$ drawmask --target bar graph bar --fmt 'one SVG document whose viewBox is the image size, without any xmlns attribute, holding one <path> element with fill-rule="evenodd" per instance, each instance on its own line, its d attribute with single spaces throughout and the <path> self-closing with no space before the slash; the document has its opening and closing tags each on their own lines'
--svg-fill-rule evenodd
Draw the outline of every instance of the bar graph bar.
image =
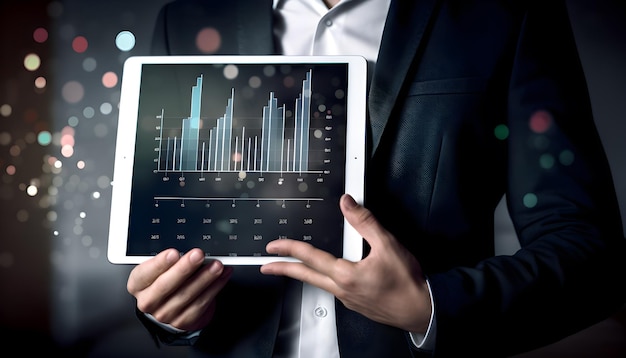
<svg viewBox="0 0 626 358">
<path fill-rule="evenodd" d="M 234 120 L 237 113 L 237 105 L 235 88 L 231 88 L 230 95 L 225 104 L 223 115 L 218 118 L 205 118 L 201 116 L 202 102 L 203 75 L 199 75 L 191 89 L 189 116 L 179 120 L 180 135 L 165 135 L 166 110 L 162 109 L 156 117 L 160 120 L 158 142 L 157 172 L 221 172 L 300 173 L 311 172 L 310 163 L 311 97 L 312 70 L 308 70 L 302 80 L 302 88 L 297 98 L 291 100 L 292 115 L 286 118 L 286 104 L 272 92 L 267 93 L 267 104 L 258 110 L 258 119 L 247 126 L 234 127 Z M 172 131 L 171 123 L 168 128 Z"/>
</svg>

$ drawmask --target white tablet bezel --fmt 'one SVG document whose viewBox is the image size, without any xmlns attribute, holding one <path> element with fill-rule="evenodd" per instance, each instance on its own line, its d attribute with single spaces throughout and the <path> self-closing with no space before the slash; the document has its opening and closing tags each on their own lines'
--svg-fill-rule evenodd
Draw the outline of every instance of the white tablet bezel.
<svg viewBox="0 0 626 358">
<path fill-rule="evenodd" d="M 137 56 L 128 58 L 124 63 L 122 80 L 112 189 L 111 208 L 108 241 L 108 260 L 114 264 L 138 264 L 154 256 L 130 256 L 126 254 L 130 215 L 132 176 L 134 163 L 135 145 L 137 130 L 139 102 L 139 94 L 143 64 L 239 64 L 253 63 L 290 64 L 348 63 L 348 84 L 346 142 L 345 192 L 350 194 L 358 203 L 363 201 L 364 189 L 366 114 L 367 63 L 363 57 L 357 56 L 281 56 L 277 55 L 255 56 L 242 56 Z M 343 248 L 343 258 L 353 261 L 362 259 L 363 239 L 344 219 Z M 274 261 L 298 261 L 290 257 L 262 256 L 206 256 L 207 260 L 214 259 L 222 261 L 225 265 L 260 265 Z"/>
</svg>

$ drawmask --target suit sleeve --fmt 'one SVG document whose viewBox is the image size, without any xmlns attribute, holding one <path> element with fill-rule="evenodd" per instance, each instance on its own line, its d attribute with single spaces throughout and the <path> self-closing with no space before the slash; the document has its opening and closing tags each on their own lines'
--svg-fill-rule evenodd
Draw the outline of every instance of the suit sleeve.
<svg viewBox="0 0 626 358">
<path fill-rule="evenodd" d="M 574 333 L 610 315 L 624 303 L 625 243 L 611 174 L 600 139 L 594 124 L 584 76 L 564 3 L 553 1 L 530 6 L 523 18 L 512 65 L 508 98 L 507 141 L 508 152 L 507 203 L 522 248 L 512 256 L 498 256 L 484 260 L 474 267 L 457 268 L 430 276 L 435 301 L 438 329 L 435 353 L 440 356 L 461 356 L 468 351 L 487 356 L 510 355 L 548 344 Z"/>
</svg>

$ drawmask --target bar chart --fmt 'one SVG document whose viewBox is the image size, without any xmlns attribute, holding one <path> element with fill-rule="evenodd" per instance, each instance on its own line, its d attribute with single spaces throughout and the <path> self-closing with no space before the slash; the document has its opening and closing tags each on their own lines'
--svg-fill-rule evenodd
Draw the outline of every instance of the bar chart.
<svg viewBox="0 0 626 358">
<path fill-rule="evenodd" d="M 179 247 L 181 251 L 201 246 L 207 255 L 228 256 L 266 256 L 265 246 L 271 239 L 292 238 L 312 243 L 341 257 L 343 219 L 337 203 L 344 190 L 347 119 L 347 67 L 345 63 L 326 64 L 144 65 L 138 113 L 139 118 L 133 171 L 137 173 L 131 196 L 131 218 L 129 234 L 137 239 L 129 243 L 128 252 L 155 253 L 166 247 Z"/>
<path fill-rule="evenodd" d="M 309 172 L 309 139 L 311 127 L 311 69 L 302 81 L 302 91 L 293 101 L 291 123 L 287 123 L 285 103 L 279 104 L 279 100 L 272 91 L 268 95 L 267 104 L 259 109 L 259 118 L 251 121 L 251 125 L 234 128 L 233 119 L 236 108 L 235 88 L 231 89 L 230 96 L 227 100 L 223 116 L 213 119 L 201 119 L 203 75 L 197 76 L 196 84 L 191 87 L 190 110 L 189 117 L 180 119 L 179 132 L 176 127 L 176 119 L 167 121 L 170 127 L 166 130 L 165 108 L 155 117 L 159 120 L 157 141 L 158 142 L 157 172 L 273 172 L 286 173 L 293 172 L 302 173 Z M 165 136 L 164 132 L 175 133 L 181 132 L 179 136 Z M 203 128 L 205 121 L 214 123 Z"/>
</svg>

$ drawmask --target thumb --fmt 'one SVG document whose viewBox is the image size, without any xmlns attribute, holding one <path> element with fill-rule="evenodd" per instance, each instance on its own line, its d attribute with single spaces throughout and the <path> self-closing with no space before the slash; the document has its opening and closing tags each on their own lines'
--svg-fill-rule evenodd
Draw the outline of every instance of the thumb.
<svg viewBox="0 0 626 358">
<path fill-rule="evenodd" d="M 340 208 L 347 221 L 368 243 L 373 249 L 377 246 L 381 245 L 382 241 L 385 238 L 389 237 L 389 233 L 382 226 L 375 217 L 368 209 L 357 203 L 352 196 L 348 194 L 344 194 L 340 199 Z"/>
</svg>

